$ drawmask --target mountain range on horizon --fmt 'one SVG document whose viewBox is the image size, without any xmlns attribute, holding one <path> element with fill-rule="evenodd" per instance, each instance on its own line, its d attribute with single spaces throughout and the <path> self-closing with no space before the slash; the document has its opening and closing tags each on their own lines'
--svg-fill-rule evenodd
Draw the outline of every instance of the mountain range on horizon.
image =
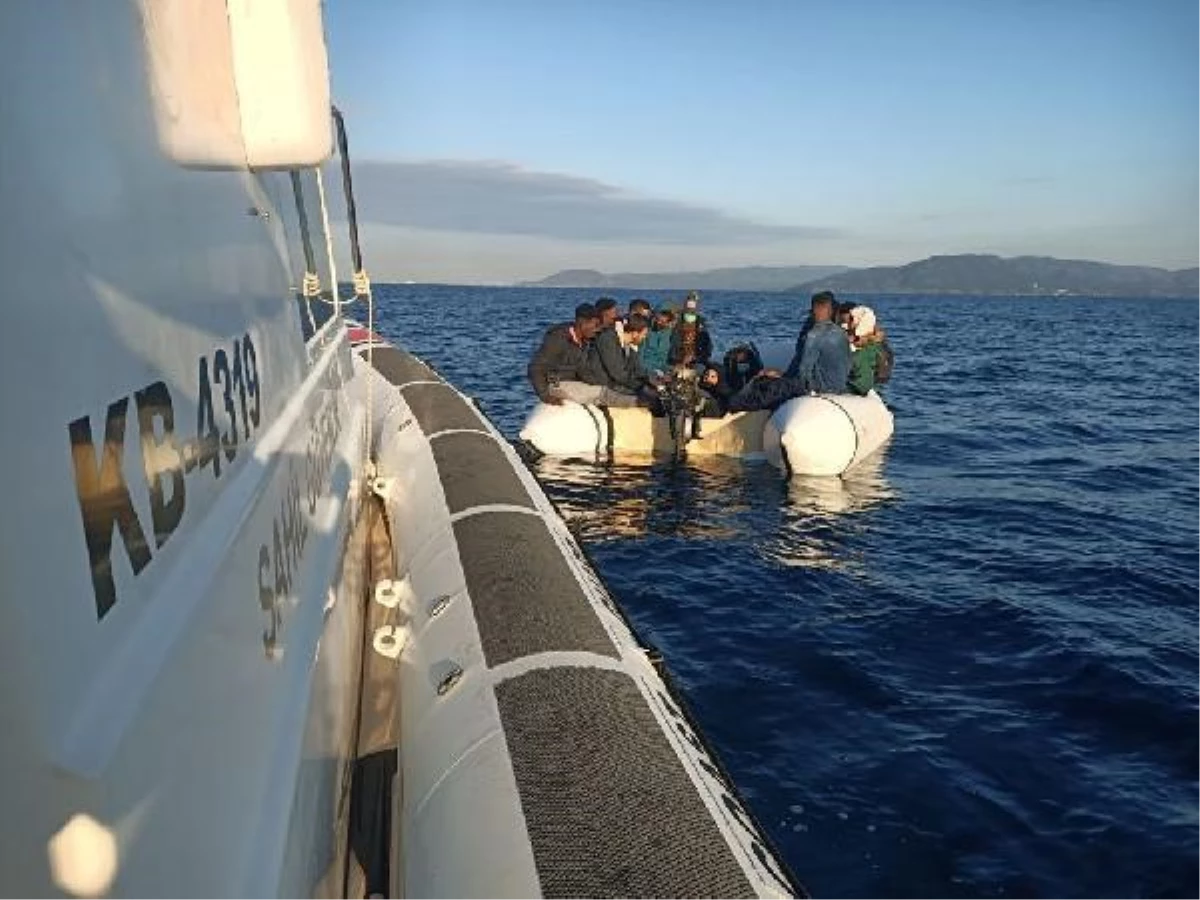
<svg viewBox="0 0 1200 900">
<path fill-rule="evenodd" d="M 1023 295 L 1044 296 L 1067 295 L 1149 297 L 1200 297 L 1200 268 L 1178 270 L 1030 256 L 1008 258 L 987 254 L 935 255 L 906 265 L 853 268 L 842 266 L 764 266 L 730 267 L 696 272 L 608 274 L 588 269 L 565 270 L 538 281 L 521 283 L 522 287 L 564 287 L 685 290 L 689 289 L 799 292 L 825 289 L 849 293 Z"/>
<path fill-rule="evenodd" d="M 720 268 L 710 270 L 657 273 L 623 273 L 609 274 L 591 269 L 575 269 L 563 270 L 538 281 L 518 283 L 522 287 L 567 287 L 660 290 L 692 289 L 729 290 L 784 291 L 801 283 L 851 271 L 849 266 L 798 265 L 794 266 L 755 266 Z"/>
</svg>

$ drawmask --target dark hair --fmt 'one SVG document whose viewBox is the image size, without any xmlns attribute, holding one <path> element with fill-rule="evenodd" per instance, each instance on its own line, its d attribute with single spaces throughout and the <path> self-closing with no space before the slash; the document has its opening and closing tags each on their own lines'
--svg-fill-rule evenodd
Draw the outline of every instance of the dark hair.
<svg viewBox="0 0 1200 900">
<path fill-rule="evenodd" d="M 841 315 L 849 313 L 856 308 L 857 304 L 851 301 L 845 301 L 836 305 L 835 316 L 841 317 Z"/>
<path fill-rule="evenodd" d="M 813 294 L 811 300 L 811 306 L 814 308 L 819 305 L 830 305 L 836 309 L 837 302 L 833 292 L 827 290 Z"/>
<path fill-rule="evenodd" d="M 578 321 L 600 318 L 596 307 L 588 303 L 584 303 L 577 306 L 575 310 L 575 320 Z"/>
<path fill-rule="evenodd" d="M 647 318 L 640 314 L 631 314 L 625 322 L 624 328 L 627 332 L 632 331 L 634 332 L 646 330 L 649 326 L 649 322 Z"/>
<path fill-rule="evenodd" d="M 636 298 L 630 301 L 629 309 L 631 315 L 649 315 L 651 311 L 651 306 L 647 300 L 640 298 Z"/>
<path fill-rule="evenodd" d="M 594 305 L 594 309 L 597 314 L 601 314 L 609 310 L 616 309 L 617 305 L 616 301 L 609 297 L 602 297 L 598 299 Z"/>
<path fill-rule="evenodd" d="M 676 317 L 676 311 L 668 307 L 664 307 L 659 309 L 655 312 L 655 316 L 661 316 L 666 317 L 669 321 L 674 322 Z"/>
</svg>

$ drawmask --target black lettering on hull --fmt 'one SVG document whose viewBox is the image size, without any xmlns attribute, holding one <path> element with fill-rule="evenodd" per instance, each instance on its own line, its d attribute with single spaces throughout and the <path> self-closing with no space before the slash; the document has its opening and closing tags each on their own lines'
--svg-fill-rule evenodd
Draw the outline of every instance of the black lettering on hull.
<svg viewBox="0 0 1200 900">
<path fill-rule="evenodd" d="M 151 561 L 151 551 L 136 513 L 122 469 L 128 397 L 123 397 L 108 406 L 105 429 L 105 438 L 98 462 L 93 442 L 90 418 L 85 416 L 71 422 L 68 427 L 72 448 L 72 456 L 77 492 L 88 551 L 97 616 L 103 618 L 117 600 L 111 562 L 114 523 L 119 531 L 135 576 Z"/>
<path fill-rule="evenodd" d="M 152 518 L 156 547 L 161 548 L 180 523 L 185 509 L 185 485 L 182 455 L 175 438 L 173 405 L 168 388 L 161 380 L 137 392 L 135 398 L 139 420 L 144 470 L 149 492 Z M 165 500 L 165 484 L 170 481 L 170 500 Z M 156 433 L 155 419 L 161 423 L 161 437 Z"/>
<path fill-rule="evenodd" d="M 162 548 L 181 523 L 186 509 L 186 475 L 211 465 L 214 478 L 219 479 L 234 460 L 239 446 L 248 446 L 261 419 L 262 390 L 256 349 L 249 333 L 232 341 L 232 350 L 215 349 L 211 367 L 207 356 L 199 357 L 196 433 L 190 440 L 176 435 L 172 396 L 164 381 L 155 381 L 134 393 L 140 436 L 140 449 L 156 550 Z M 85 416 L 68 423 L 77 494 L 83 522 L 98 618 L 102 619 L 117 601 L 112 562 L 112 528 L 118 527 L 135 577 L 151 562 L 153 552 L 132 500 L 122 469 L 128 397 L 123 397 L 108 406 L 104 443 L 97 458 L 90 418 Z M 290 523 L 290 545 L 304 541 L 298 514 Z M 216 385 L 225 416 L 218 415 L 212 395 Z"/>
</svg>

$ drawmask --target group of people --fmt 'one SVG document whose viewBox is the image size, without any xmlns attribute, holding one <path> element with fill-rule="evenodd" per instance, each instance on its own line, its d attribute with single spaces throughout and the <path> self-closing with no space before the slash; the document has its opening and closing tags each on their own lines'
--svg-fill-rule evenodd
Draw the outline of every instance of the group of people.
<svg viewBox="0 0 1200 900">
<path fill-rule="evenodd" d="M 712 339 L 698 310 L 698 297 L 693 293 L 684 301 L 682 310 L 666 306 L 654 312 L 647 301 L 637 298 L 630 303 L 628 314 L 622 317 L 614 300 L 604 296 L 594 303 L 577 306 L 573 321 L 550 327 L 528 366 L 528 376 L 537 395 L 545 403 L 557 405 L 566 400 L 614 407 L 655 406 L 656 385 L 663 383 L 674 368 L 707 364 L 712 354 Z"/>
<path fill-rule="evenodd" d="M 666 306 L 654 311 L 645 299 L 634 299 L 623 317 L 614 300 L 606 297 L 577 307 L 573 321 L 550 327 L 528 366 L 528 376 L 540 401 L 556 406 L 567 401 L 615 407 L 643 406 L 661 412 L 665 387 L 678 379 L 695 380 L 699 415 L 717 417 L 740 410 L 773 409 L 790 398 L 811 394 L 865 394 L 890 376 L 893 356 L 872 308 L 853 304 L 839 304 L 831 292 L 824 291 L 812 296 L 810 313 L 799 334 L 791 362 L 784 371 L 764 367 L 753 345 L 740 345 L 730 350 L 719 364 L 712 360 L 713 344 L 695 292 L 689 294 L 681 307 Z"/>
</svg>

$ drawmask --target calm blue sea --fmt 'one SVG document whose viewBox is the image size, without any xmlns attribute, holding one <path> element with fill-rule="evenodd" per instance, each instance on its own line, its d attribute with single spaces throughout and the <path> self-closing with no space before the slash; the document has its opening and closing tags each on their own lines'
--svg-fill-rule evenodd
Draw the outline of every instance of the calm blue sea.
<svg viewBox="0 0 1200 900">
<path fill-rule="evenodd" d="M 771 467 L 738 461 L 536 465 L 536 471 L 643 636 L 660 648 L 708 736 L 799 880 L 817 896 L 1197 896 L 1198 886 L 1198 425 L 1198 308 L 1196 302 L 1147 300 L 907 297 L 871 299 L 898 355 L 887 397 L 895 409 L 896 434 L 881 459 L 849 479 L 785 483 Z M 532 402 L 524 367 L 540 333 L 596 291 L 378 285 L 377 327 L 474 395 L 511 438 Z M 702 300 L 721 346 L 737 340 L 793 337 L 805 302 L 785 295 L 713 292 Z"/>
</svg>

